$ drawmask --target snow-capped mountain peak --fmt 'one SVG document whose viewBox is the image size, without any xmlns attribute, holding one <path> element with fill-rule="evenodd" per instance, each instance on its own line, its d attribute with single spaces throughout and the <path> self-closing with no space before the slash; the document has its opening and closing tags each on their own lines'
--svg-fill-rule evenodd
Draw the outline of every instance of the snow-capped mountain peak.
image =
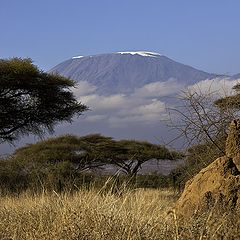
<svg viewBox="0 0 240 240">
<path fill-rule="evenodd" d="M 83 57 L 85 56 L 76 56 L 72 57 L 72 59 L 78 59 Z"/>
<path fill-rule="evenodd" d="M 180 85 L 190 85 L 205 79 L 210 79 L 216 76 L 215 74 L 211 74 L 198 70 L 186 65 L 177 62 L 163 55 L 149 51 L 130 51 L 128 52 L 122 51 L 117 53 L 101 54 L 86 56 L 85 57 L 77 56 L 72 59 L 67 60 L 54 67 L 50 72 L 57 73 L 66 77 L 68 77 L 76 81 L 85 81 L 97 87 L 97 92 L 103 94 L 127 93 L 134 91 L 134 89 L 140 88 L 147 84 L 155 82 L 165 82 L 171 79 L 175 79 Z"/>
<path fill-rule="evenodd" d="M 162 56 L 161 54 L 152 52 L 142 51 L 137 51 L 135 52 L 117 52 L 117 54 L 125 54 L 138 55 L 148 57 L 157 57 Z"/>
</svg>

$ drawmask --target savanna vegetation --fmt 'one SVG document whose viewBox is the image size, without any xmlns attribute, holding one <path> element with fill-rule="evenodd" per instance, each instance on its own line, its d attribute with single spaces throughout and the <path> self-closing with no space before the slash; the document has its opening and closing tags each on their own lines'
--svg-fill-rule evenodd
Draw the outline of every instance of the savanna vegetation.
<svg viewBox="0 0 240 240">
<path fill-rule="evenodd" d="M 83 136 L 66 135 L 49 139 L 17 149 L 13 154 L 0 160 L 0 239 L 144 239 L 240 239 L 238 215 L 234 217 L 227 212 L 223 215 L 216 215 L 212 210 L 195 220 L 189 219 L 188 224 L 181 222 L 172 207 L 180 193 L 173 190 L 184 187 L 185 182 L 218 157 L 224 154 L 227 126 L 231 120 L 238 116 L 239 106 L 239 84 L 236 88 L 236 95 L 218 100 L 210 94 L 186 92 L 183 96 L 183 107 L 174 110 L 180 115 L 179 121 L 172 124 L 188 142 L 186 156 L 177 151 L 173 151 L 162 145 L 133 140 L 118 140 L 98 134 Z M 33 134 L 41 135 L 47 132 L 52 132 L 57 123 L 65 121 L 70 122 L 73 116 L 82 114 L 88 108 L 76 100 L 69 88 L 74 87 L 74 82 L 60 76 L 48 74 L 41 71 L 28 59 L 0 60 L 0 141 L 10 143 L 24 135 Z M 161 160 L 166 159 L 175 160 L 182 157 L 186 157 L 186 164 L 172 172 L 168 177 L 157 174 L 142 175 L 138 174 L 143 164 L 151 159 Z M 119 169 L 114 175 L 103 173 L 102 169 L 109 164 Z"/>
<path fill-rule="evenodd" d="M 214 92 L 212 92 L 210 88 L 208 92 L 186 90 L 188 91 L 183 92 L 180 98 L 182 105 L 175 109 L 171 109 L 171 112 L 177 115 L 178 117 L 170 123 L 170 127 L 176 129 L 179 133 L 176 138 L 184 139 L 186 152 L 185 154 L 186 164 L 173 171 L 172 176 L 176 178 L 177 184 L 183 188 L 186 182 L 199 172 L 203 168 L 207 166 L 217 158 L 225 155 L 225 148 L 229 125 L 231 121 L 239 117 L 240 103 L 240 85 L 238 84 L 232 88 L 236 93 L 230 96 L 223 97 Z"/>
<path fill-rule="evenodd" d="M 116 187 L 124 182 L 129 185 L 133 184 L 138 187 L 168 187 L 171 183 L 171 179 L 157 174 L 145 175 L 136 175 L 140 169 L 142 164 L 154 158 L 160 161 L 166 159 L 176 160 L 182 156 L 181 153 L 168 150 L 165 146 L 133 140 L 124 140 L 116 141 L 109 137 L 105 137 L 98 134 L 94 134 L 81 137 L 70 135 L 61 136 L 57 138 L 52 138 L 35 144 L 31 144 L 18 149 L 7 159 L 0 161 L 0 187 L 11 192 L 19 192 L 30 188 L 36 191 L 49 190 L 62 191 L 67 189 L 76 190 L 82 186 L 86 187 L 91 186 L 99 187 L 105 184 L 106 180 L 110 177 L 110 173 L 103 174 L 101 171 L 106 165 L 112 165 L 117 169 L 109 185 L 116 184 Z"/>
<path fill-rule="evenodd" d="M 30 59 L 23 59 L 16 58 L 8 60 L 0 60 L 0 139 L 3 143 L 5 141 L 12 142 L 22 136 L 30 134 L 36 134 L 40 135 L 46 132 L 52 132 L 54 127 L 57 123 L 66 121 L 70 122 L 74 115 L 80 115 L 83 111 L 87 110 L 87 107 L 77 101 L 70 90 L 70 88 L 75 86 L 75 84 L 72 80 L 56 75 L 46 73 L 40 70 L 34 65 Z"/>
<path fill-rule="evenodd" d="M 81 189 L 74 193 L 65 192 L 61 194 L 54 192 L 44 192 L 41 194 L 35 194 L 32 192 L 25 192 L 18 196 L 5 196 L 0 198 L 0 239 L 11 239 L 18 240 L 27 239 L 31 240 L 40 239 L 57 240 L 61 239 L 66 240 L 73 240 L 78 239 L 83 240 L 87 239 L 91 240 L 102 239 L 110 240 L 115 239 L 126 239 L 137 240 L 144 239 L 158 240 L 175 239 L 182 240 L 205 239 L 221 239 L 225 240 L 234 239 L 239 239 L 239 215 L 232 215 L 227 212 L 222 215 L 217 215 L 211 211 L 205 215 L 200 216 L 197 220 L 188 219 L 188 224 L 183 224 L 172 208 L 176 200 L 176 196 L 171 190 L 149 189 L 131 189 L 119 188 L 119 193 L 114 193 L 103 188 L 99 189 Z"/>
</svg>

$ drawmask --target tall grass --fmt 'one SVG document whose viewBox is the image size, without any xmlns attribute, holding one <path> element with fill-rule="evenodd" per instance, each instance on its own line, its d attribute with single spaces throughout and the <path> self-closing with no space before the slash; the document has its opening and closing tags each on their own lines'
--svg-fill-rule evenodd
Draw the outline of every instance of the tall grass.
<svg viewBox="0 0 240 240">
<path fill-rule="evenodd" d="M 111 191 L 99 190 L 93 189 L 87 190 L 81 189 L 77 192 L 73 193 L 62 193 L 61 195 L 55 192 L 44 192 L 41 194 L 35 194 L 31 192 L 25 192 L 18 196 L 4 196 L 0 198 L 0 239 L 27 240 L 45 239 L 54 240 L 59 239 L 114 240 L 137 239 L 141 240 L 174 239 L 182 240 L 189 239 L 239 239 L 238 227 L 233 228 L 228 226 L 224 226 L 225 217 L 210 219 L 212 215 L 207 215 L 207 221 L 196 221 L 188 226 L 183 226 L 172 208 L 176 199 L 172 191 L 166 190 L 156 190 L 147 189 L 125 190 L 114 193 Z"/>
<path fill-rule="evenodd" d="M 129 191 L 119 194 L 113 194 L 112 193 L 93 190 L 80 190 L 76 193 L 72 194 L 65 193 L 60 195 L 56 193 L 44 193 L 40 195 L 35 195 L 31 193 L 25 193 L 17 197 L 5 196 L 0 199 L 0 239 L 52 239 L 110 239 L 170 239 L 174 234 L 174 230 L 170 227 L 167 213 L 173 203 L 172 193 L 168 191 L 146 190 L 142 189 Z"/>
</svg>

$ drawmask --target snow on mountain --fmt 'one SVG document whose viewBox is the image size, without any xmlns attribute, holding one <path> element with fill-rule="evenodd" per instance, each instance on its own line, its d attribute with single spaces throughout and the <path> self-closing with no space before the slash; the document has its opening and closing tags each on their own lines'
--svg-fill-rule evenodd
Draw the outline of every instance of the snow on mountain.
<svg viewBox="0 0 240 240">
<path fill-rule="evenodd" d="M 78 59 L 83 57 L 85 56 L 74 56 L 76 57 L 72 57 L 72 59 Z"/>
<path fill-rule="evenodd" d="M 150 57 L 156 57 L 161 56 L 161 54 L 152 52 L 138 51 L 136 52 L 116 52 L 119 54 L 127 54 L 136 55 L 136 54 L 141 56 Z"/>
</svg>

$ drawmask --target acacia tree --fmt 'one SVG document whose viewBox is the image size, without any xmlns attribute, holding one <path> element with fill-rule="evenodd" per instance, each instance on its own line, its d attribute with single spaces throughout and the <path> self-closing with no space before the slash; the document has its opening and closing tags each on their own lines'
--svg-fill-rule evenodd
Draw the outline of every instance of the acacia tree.
<svg viewBox="0 0 240 240">
<path fill-rule="evenodd" d="M 118 167 L 122 170 L 131 178 L 135 179 L 137 174 L 141 168 L 144 163 L 152 159 L 162 160 L 165 159 L 174 160 L 182 157 L 182 153 L 168 150 L 165 146 L 150 143 L 145 141 L 129 140 L 122 140 L 117 142 L 117 148 L 124 150 L 122 152 L 120 149 L 119 153 L 114 156 L 110 161 L 110 163 Z"/>
<path fill-rule="evenodd" d="M 141 168 L 144 163 L 152 159 L 159 159 L 157 160 L 167 159 L 174 160 L 182 157 L 181 152 L 171 151 L 164 146 L 150 143 L 146 141 L 128 140 L 121 140 L 117 141 L 109 137 L 102 136 L 98 134 L 93 134 L 85 136 L 79 138 L 81 148 L 87 152 L 87 160 L 88 158 L 87 166 L 98 166 L 110 164 L 115 166 L 125 173 L 131 178 L 135 178 L 138 172 Z"/>
<path fill-rule="evenodd" d="M 94 166 L 100 167 L 109 164 L 114 165 L 128 175 L 129 177 L 134 179 L 144 163 L 152 159 L 156 159 L 161 160 L 165 159 L 174 160 L 182 157 L 181 152 L 171 151 L 164 146 L 150 143 L 146 141 L 128 140 L 115 140 L 110 137 L 103 136 L 98 134 L 92 134 L 85 136 L 79 138 L 79 145 L 87 154 L 84 163 L 89 168 L 94 168 Z"/>
<path fill-rule="evenodd" d="M 70 122 L 74 115 L 80 115 L 83 111 L 87 110 L 87 107 L 77 101 L 70 90 L 76 84 L 71 80 L 61 76 L 46 73 L 40 70 L 32 63 L 31 59 L 23 59 L 15 58 L 8 60 L 0 60 L 0 139 L 3 143 L 5 141 L 12 142 L 17 139 L 22 135 L 35 134 L 42 134 L 46 132 L 52 132 L 54 127 L 57 123 L 65 121 Z"/>
<path fill-rule="evenodd" d="M 153 158 L 162 159 L 174 159 L 180 155 L 166 149 L 165 147 L 145 142 L 130 140 L 123 140 L 119 141 L 115 140 L 110 137 L 106 137 L 99 134 L 93 134 L 85 136 L 80 136 L 66 135 L 55 138 L 51 138 L 34 144 L 27 145 L 18 149 L 9 157 L 7 161 L 2 161 L 0 175 L 1 183 L 11 187 L 17 185 L 31 184 L 36 187 L 40 184 L 43 186 L 57 187 L 60 192 L 63 187 L 70 183 L 78 184 L 81 180 L 85 181 L 85 176 L 90 182 L 93 174 L 89 174 L 88 170 L 92 171 L 99 170 L 107 165 L 112 164 L 127 174 L 127 179 L 130 183 L 134 183 L 136 179 L 136 175 L 143 163 Z M 87 170 L 87 174 L 83 174 Z M 119 179 L 117 178 L 116 184 Z"/>
<path fill-rule="evenodd" d="M 61 136 L 57 138 L 53 138 L 23 147 L 16 150 L 13 156 L 14 161 L 21 162 L 29 169 L 32 167 L 36 167 L 39 169 L 46 169 L 50 166 L 56 165 L 62 162 L 68 162 L 73 166 L 74 171 L 81 172 L 85 170 L 90 170 L 98 169 L 108 164 L 111 164 L 119 168 L 131 177 L 134 177 L 141 168 L 142 164 L 154 158 L 157 159 L 175 159 L 182 156 L 181 154 L 170 150 L 163 146 L 150 143 L 133 140 L 126 140 L 116 141 L 110 137 L 106 137 L 99 134 L 93 134 L 80 137 L 69 135 Z"/>
<path fill-rule="evenodd" d="M 65 162 L 70 163 L 72 170 L 81 172 L 88 169 L 95 169 L 99 168 L 105 164 L 102 160 L 105 159 L 106 153 L 99 151 L 104 149 L 98 144 L 103 145 L 105 141 L 110 141 L 112 138 L 105 137 L 98 134 L 93 134 L 81 137 L 70 135 L 66 135 L 60 136 L 56 138 L 50 138 L 46 140 L 33 144 L 27 145 L 16 150 L 14 154 L 12 155 L 12 159 L 23 164 L 27 169 L 31 171 L 31 168 L 42 169 L 47 169 L 51 166 L 57 165 Z"/>
</svg>

